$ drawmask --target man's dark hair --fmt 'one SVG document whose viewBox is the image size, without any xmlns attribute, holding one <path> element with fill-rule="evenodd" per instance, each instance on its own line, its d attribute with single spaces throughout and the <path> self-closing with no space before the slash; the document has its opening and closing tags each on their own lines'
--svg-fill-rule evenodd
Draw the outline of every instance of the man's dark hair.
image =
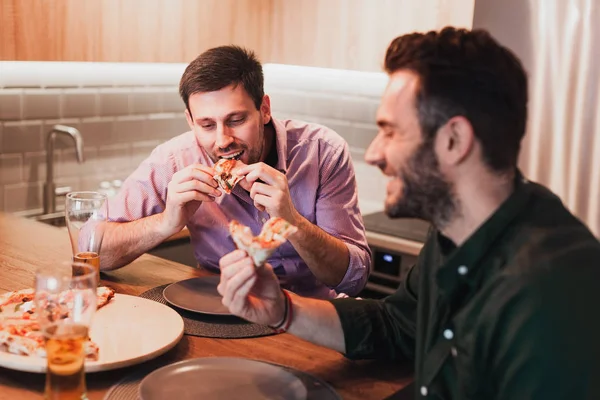
<svg viewBox="0 0 600 400">
<path fill-rule="evenodd" d="M 405 69 L 416 73 L 419 77 L 419 86 L 416 96 L 416 106 L 424 139 L 430 141 L 441 126 L 454 116 L 463 116 L 469 120 L 482 147 L 485 161 L 492 170 L 501 172 L 516 168 L 522 138 L 525 132 L 527 113 L 527 76 L 518 58 L 508 49 L 500 45 L 487 31 L 458 29 L 449 27 L 437 32 L 407 34 L 394 39 L 388 48 L 385 59 L 385 69 L 388 74 Z"/>
<path fill-rule="evenodd" d="M 262 65 L 253 52 L 234 45 L 214 47 L 201 54 L 187 66 L 180 81 L 179 92 L 189 112 L 189 97 L 193 94 L 200 92 L 211 92 L 220 90 L 230 85 L 241 85 L 252 99 L 257 109 L 261 106 L 264 93 L 264 79 Z"/>
</svg>

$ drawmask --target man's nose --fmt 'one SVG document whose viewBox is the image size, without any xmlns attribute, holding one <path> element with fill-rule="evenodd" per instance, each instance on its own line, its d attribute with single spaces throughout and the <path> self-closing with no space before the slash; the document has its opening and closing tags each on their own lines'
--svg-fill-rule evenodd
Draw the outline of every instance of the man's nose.
<svg viewBox="0 0 600 400">
<path fill-rule="evenodd" d="M 232 130 L 228 127 L 223 125 L 217 128 L 217 131 L 215 145 L 222 149 L 226 149 L 234 141 L 233 134 Z"/>
<path fill-rule="evenodd" d="M 383 141 L 381 140 L 380 135 L 377 135 L 370 144 L 366 151 L 364 156 L 365 162 L 371 165 L 381 168 L 385 165 L 385 154 L 383 145 Z"/>
</svg>

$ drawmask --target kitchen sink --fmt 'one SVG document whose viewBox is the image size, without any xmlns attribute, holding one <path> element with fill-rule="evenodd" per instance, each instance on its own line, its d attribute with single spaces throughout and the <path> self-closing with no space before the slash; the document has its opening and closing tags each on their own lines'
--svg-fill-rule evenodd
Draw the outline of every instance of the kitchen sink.
<svg viewBox="0 0 600 400">
<path fill-rule="evenodd" d="M 192 247 L 189 238 L 185 237 L 175 240 L 165 241 L 147 252 L 147 253 L 186 265 L 197 267 L 197 262 L 194 257 Z M 64 211 L 55 213 L 40 215 L 32 217 L 30 218 L 49 225 L 64 228 L 66 227 Z"/>
<path fill-rule="evenodd" d="M 56 212 L 58 213 L 44 214 L 33 217 L 31 218 L 35 220 L 49 225 L 60 227 L 66 227 L 66 224 L 64 212 Z"/>
</svg>

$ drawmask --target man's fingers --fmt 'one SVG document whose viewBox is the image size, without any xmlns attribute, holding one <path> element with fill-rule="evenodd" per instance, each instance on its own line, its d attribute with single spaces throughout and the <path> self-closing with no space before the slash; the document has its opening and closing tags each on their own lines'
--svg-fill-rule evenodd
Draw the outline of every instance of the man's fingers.
<svg viewBox="0 0 600 400">
<path fill-rule="evenodd" d="M 189 191 L 184 193 L 177 193 L 174 197 L 176 202 L 180 204 L 184 204 L 188 203 L 192 201 L 214 201 L 214 197 L 197 191 Z"/>
<path fill-rule="evenodd" d="M 261 211 L 261 212 L 266 210 L 267 209 L 272 209 L 273 205 L 273 202 L 271 197 L 266 196 L 262 194 L 258 194 L 253 197 L 254 205 L 254 206 Z"/>
<path fill-rule="evenodd" d="M 251 184 L 259 180 L 265 182 L 266 184 L 281 187 L 281 184 L 285 182 L 285 177 L 282 173 L 270 166 L 262 162 L 258 163 L 252 164 L 239 169 L 239 175 L 245 175 L 245 179 Z"/>
<path fill-rule="evenodd" d="M 218 187 L 218 183 L 213 179 L 214 171 L 212 168 L 199 164 L 194 164 L 196 165 L 189 166 L 182 170 L 174 174 L 172 180 L 175 183 L 180 183 L 185 182 L 191 180 L 198 180 L 206 183 L 210 186 L 215 188 Z"/>
<path fill-rule="evenodd" d="M 216 189 L 205 182 L 194 179 L 177 184 L 173 186 L 173 190 L 177 193 L 183 193 L 189 191 L 197 191 L 201 193 L 216 197 L 220 196 L 222 194 L 220 190 Z"/>
<path fill-rule="evenodd" d="M 248 257 L 247 253 L 243 250 L 237 249 L 223 256 L 219 261 L 220 270 L 222 271 L 229 268 L 232 264 L 245 258 Z"/>
<path fill-rule="evenodd" d="M 276 188 L 263 183 L 257 182 L 252 185 L 250 192 L 250 196 L 253 200 L 257 194 L 262 194 L 270 197 L 275 195 L 279 190 Z"/>
<path fill-rule="evenodd" d="M 238 182 L 238 185 L 242 187 L 245 190 L 249 192 L 250 192 L 253 185 L 253 183 L 249 182 L 244 178 Z"/>
<path fill-rule="evenodd" d="M 247 263 L 244 263 L 236 272 L 234 275 L 228 277 L 227 279 L 223 280 L 224 288 L 222 296 L 223 296 L 223 305 L 229 306 L 233 300 L 235 295 L 250 278 L 256 275 L 256 272 L 254 266 Z"/>
<path fill-rule="evenodd" d="M 255 284 L 257 279 L 257 275 L 252 275 L 241 285 L 237 291 L 235 291 L 231 300 L 229 306 L 230 311 L 235 314 L 238 314 L 243 311 L 248 300 L 248 296 Z"/>
</svg>

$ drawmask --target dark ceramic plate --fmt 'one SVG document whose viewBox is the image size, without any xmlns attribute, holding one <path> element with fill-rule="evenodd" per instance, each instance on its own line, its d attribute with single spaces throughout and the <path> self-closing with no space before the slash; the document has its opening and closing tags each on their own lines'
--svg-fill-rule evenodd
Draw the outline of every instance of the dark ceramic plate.
<svg viewBox="0 0 600 400">
<path fill-rule="evenodd" d="M 217 288 L 219 281 L 219 276 L 211 276 L 209 277 L 203 277 L 193 278 L 176 282 L 166 287 L 163 292 L 163 296 L 167 302 L 176 307 L 192 312 L 214 315 L 232 315 L 227 308 L 221 302 L 222 296 L 218 293 Z"/>
<path fill-rule="evenodd" d="M 208 399 L 213 400 L 228 400 L 233 399 L 256 400 L 306 400 L 308 393 L 306 387 L 299 378 L 279 366 L 249 359 L 221 357 L 209 357 L 182 361 L 166 366 L 154 371 L 143 379 L 139 387 L 139 395 L 142 400 L 163 400 L 167 399 L 186 400 Z"/>
</svg>

